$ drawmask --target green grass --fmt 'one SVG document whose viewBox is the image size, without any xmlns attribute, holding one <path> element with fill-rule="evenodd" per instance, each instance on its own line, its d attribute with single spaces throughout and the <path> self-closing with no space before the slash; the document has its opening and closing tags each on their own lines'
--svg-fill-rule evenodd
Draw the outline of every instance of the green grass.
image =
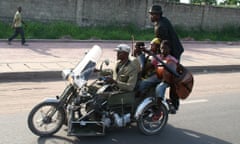
<svg viewBox="0 0 240 144">
<path fill-rule="evenodd" d="M 134 25 L 130 25 L 122 27 L 116 26 L 81 27 L 80 27 L 75 24 L 64 22 L 45 23 L 35 22 L 27 22 L 27 27 L 25 27 L 25 35 L 27 39 L 56 39 L 65 38 L 85 40 L 91 39 L 104 40 L 131 40 L 132 34 L 136 40 L 143 40 L 150 41 L 154 36 L 153 32 L 153 28 L 147 29 L 137 29 Z M 181 39 L 188 39 L 202 41 L 202 40 L 223 41 L 240 41 L 240 27 L 227 26 L 221 30 L 210 30 L 208 31 L 199 29 L 189 30 L 185 30 L 180 27 L 176 27 L 176 31 Z M 14 29 L 11 29 L 10 24 L 0 22 L 0 39 L 6 39 L 12 35 Z"/>
<path fill-rule="evenodd" d="M 201 41 L 205 40 L 218 41 L 240 41 L 240 27 L 228 26 L 227 26 L 219 30 L 210 30 L 208 31 L 199 29 L 191 30 L 183 30 L 180 28 L 176 28 L 176 30 L 180 37 L 184 39 L 185 38 L 193 38 L 194 40 Z"/>
</svg>

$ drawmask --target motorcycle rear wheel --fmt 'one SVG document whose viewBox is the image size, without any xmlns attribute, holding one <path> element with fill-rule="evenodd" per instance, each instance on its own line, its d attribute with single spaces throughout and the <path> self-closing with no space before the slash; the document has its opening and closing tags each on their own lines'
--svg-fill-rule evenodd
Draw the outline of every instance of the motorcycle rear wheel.
<svg viewBox="0 0 240 144">
<path fill-rule="evenodd" d="M 162 104 L 158 105 L 155 103 L 153 102 L 149 104 L 144 108 L 142 115 L 141 113 L 139 120 L 137 122 L 138 127 L 140 131 L 140 132 L 146 135 L 154 135 L 160 133 L 165 126 L 168 120 L 168 111 L 166 107 Z"/>
<path fill-rule="evenodd" d="M 59 131 L 60 127 L 61 128 L 64 123 L 65 119 L 65 113 L 63 109 L 61 108 L 57 108 L 58 106 L 58 104 L 53 102 L 42 102 L 34 107 L 29 114 L 28 119 L 28 126 L 29 128 L 35 135 L 40 136 L 50 136 L 54 134 Z"/>
</svg>

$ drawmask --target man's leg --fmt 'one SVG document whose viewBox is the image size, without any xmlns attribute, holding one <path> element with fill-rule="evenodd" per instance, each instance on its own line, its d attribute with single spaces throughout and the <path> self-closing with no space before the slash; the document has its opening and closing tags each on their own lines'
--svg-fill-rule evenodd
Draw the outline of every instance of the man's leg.
<svg viewBox="0 0 240 144">
<path fill-rule="evenodd" d="M 158 79 L 156 75 L 154 75 L 150 77 L 141 81 L 137 90 L 137 94 L 136 97 L 137 97 L 141 96 L 140 97 L 144 95 L 148 89 L 149 88 L 152 86 L 153 86 L 161 82 L 162 81 Z"/>
<path fill-rule="evenodd" d="M 21 36 L 21 42 L 23 46 L 25 43 L 24 31 L 22 27 L 20 29 L 19 27 L 19 32 Z"/>
<path fill-rule="evenodd" d="M 11 42 L 16 36 L 17 38 L 17 36 L 19 33 L 17 28 L 15 28 L 14 34 L 8 39 L 8 43 L 11 44 Z"/>
<path fill-rule="evenodd" d="M 162 99 L 162 101 L 165 97 L 165 93 L 166 89 L 170 86 L 166 83 L 164 82 L 161 82 L 161 83 L 157 85 L 155 91 L 156 89 L 156 97 L 158 97 Z"/>
<path fill-rule="evenodd" d="M 170 86 L 170 98 L 172 103 L 176 110 L 178 110 L 179 106 L 179 98 L 176 93 L 174 86 Z"/>
</svg>

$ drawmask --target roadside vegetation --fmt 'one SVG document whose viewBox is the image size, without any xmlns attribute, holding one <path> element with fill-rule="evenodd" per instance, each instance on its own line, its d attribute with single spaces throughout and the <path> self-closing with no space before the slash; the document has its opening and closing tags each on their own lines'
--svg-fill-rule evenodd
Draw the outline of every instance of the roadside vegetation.
<svg viewBox="0 0 240 144">
<path fill-rule="evenodd" d="M 153 37 L 153 28 L 145 29 L 139 29 L 133 26 L 134 25 L 130 25 L 123 27 L 110 26 L 100 27 L 80 27 L 74 24 L 63 22 L 46 23 L 32 22 L 27 22 L 27 26 L 25 28 L 25 37 L 28 39 L 72 39 L 87 40 L 91 39 L 96 40 L 131 40 L 133 35 L 135 40 L 143 40 L 150 41 Z M 208 31 L 199 29 L 189 30 L 185 30 L 180 27 L 176 27 L 176 30 L 179 36 L 182 40 L 194 40 L 201 41 L 205 40 L 216 41 L 240 41 L 240 27 L 227 26 L 221 30 L 210 30 Z M 12 35 L 13 30 L 9 24 L 4 23 L 0 22 L 0 39 L 6 39 Z"/>
</svg>

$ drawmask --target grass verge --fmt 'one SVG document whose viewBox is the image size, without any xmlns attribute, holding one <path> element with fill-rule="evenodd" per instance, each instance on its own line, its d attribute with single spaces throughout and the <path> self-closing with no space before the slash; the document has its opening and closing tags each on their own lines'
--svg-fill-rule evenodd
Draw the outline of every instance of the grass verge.
<svg viewBox="0 0 240 144">
<path fill-rule="evenodd" d="M 72 39 L 89 40 L 87 39 L 104 40 L 131 40 L 132 36 L 134 36 L 135 40 L 143 40 L 150 41 L 153 37 L 153 28 L 147 29 L 139 29 L 133 26 L 134 25 L 129 25 L 124 27 L 110 26 L 84 27 L 80 27 L 75 24 L 64 22 L 45 23 L 35 22 L 27 22 L 27 27 L 25 27 L 25 35 L 26 39 L 59 39 L 63 38 Z M 208 31 L 199 29 L 189 30 L 185 30 L 180 27 L 176 27 L 176 31 L 180 38 L 180 39 L 201 41 L 205 40 L 218 41 L 240 41 L 240 27 L 227 26 L 220 30 L 210 30 Z M 6 39 L 13 34 L 13 30 L 10 26 L 10 24 L 0 22 L 0 39 Z"/>
</svg>

